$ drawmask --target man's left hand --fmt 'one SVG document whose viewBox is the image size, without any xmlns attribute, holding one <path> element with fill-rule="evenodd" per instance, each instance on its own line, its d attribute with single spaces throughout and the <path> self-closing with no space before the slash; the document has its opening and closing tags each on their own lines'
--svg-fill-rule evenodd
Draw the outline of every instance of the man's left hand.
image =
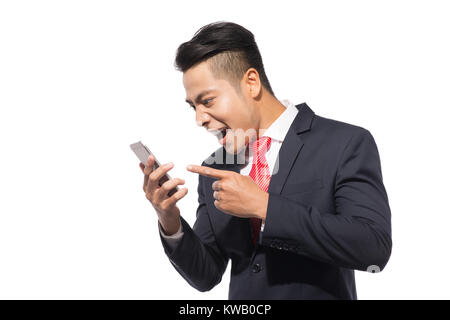
<svg viewBox="0 0 450 320">
<path fill-rule="evenodd" d="M 266 216 L 269 194 L 260 188 L 251 177 L 242 175 L 233 171 L 220 170 L 204 166 L 190 165 L 186 167 L 188 171 L 217 179 L 212 184 L 214 203 L 217 208 L 225 213 L 244 218 L 258 218 L 264 221 Z"/>
</svg>

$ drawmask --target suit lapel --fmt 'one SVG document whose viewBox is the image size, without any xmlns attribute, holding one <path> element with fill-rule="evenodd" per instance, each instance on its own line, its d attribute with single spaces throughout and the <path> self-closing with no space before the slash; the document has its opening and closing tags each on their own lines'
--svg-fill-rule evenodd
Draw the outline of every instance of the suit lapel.
<svg viewBox="0 0 450 320">
<path fill-rule="evenodd" d="M 286 180 L 304 144 L 303 140 L 301 139 L 300 134 L 306 131 L 310 130 L 314 113 L 307 105 L 306 103 L 296 105 L 299 111 L 288 131 L 280 149 L 274 168 L 276 173 L 272 175 L 269 185 L 268 192 L 280 194 L 284 186 Z"/>
</svg>

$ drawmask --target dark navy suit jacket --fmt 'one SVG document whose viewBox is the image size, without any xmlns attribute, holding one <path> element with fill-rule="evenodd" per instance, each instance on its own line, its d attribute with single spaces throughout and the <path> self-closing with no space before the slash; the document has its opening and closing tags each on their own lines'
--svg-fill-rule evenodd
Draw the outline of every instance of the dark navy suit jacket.
<svg viewBox="0 0 450 320">
<path fill-rule="evenodd" d="M 318 116 L 304 103 L 296 106 L 299 110 L 282 144 L 277 160 L 278 172 L 271 177 L 268 193 L 269 197 L 265 226 L 257 244 L 253 245 L 250 220 L 223 213 L 214 206 L 213 191 L 211 186 L 215 179 L 199 175 L 198 194 L 198 205 L 195 224 L 192 228 L 182 217 L 184 235 L 173 251 L 161 238 L 166 253 L 174 267 L 192 286 L 201 291 L 211 290 L 220 281 L 230 259 L 232 264 L 228 299 L 357 299 L 354 270 L 377 272 L 382 270 L 388 262 L 391 252 L 391 217 L 388 199 L 383 183 L 379 156 L 376 144 L 370 132 L 363 128 Z M 230 163 L 230 155 L 221 147 L 201 164 L 215 168 L 239 172 L 242 165 Z M 211 164 L 211 157 L 215 160 L 218 152 L 223 154 L 224 160 Z M 231 155 L 237 161 L 238 155 Z"/>
</svg>

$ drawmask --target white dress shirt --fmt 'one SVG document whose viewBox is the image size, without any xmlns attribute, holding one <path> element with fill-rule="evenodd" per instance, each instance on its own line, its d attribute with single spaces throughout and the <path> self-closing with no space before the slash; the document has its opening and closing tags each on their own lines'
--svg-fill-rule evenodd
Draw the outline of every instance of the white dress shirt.
<svg viewBox="0 0 450 320">
<path fill-rule="evenodd" d="M 289 129 L 298 112 L 298 110 L 294 104 L 289 100 L 285 99 L 280 101 L 286 108 L 283 112 L 265 131 L 262 136 L 266 136 L 271 138 L 271 143 L 265 155 L 270 171 L 273 175 L 275 167 L 276 160 L 282 144 Z M 178 241 L 184 235 L 181 224 L 178 231 L 174 234 L 170 236 L 166 235 L 163 231 L 160 224 L 158 223 L 161 235 L 172 250 L 177 245 Z M 249 154 L 248 161 L 244 167 L 240 169 L 240 174 L 245 175 L 249 175 L 252 166 L 253 158 L 252 151 L 250 149 Z M 261 226 L 261 231 L 265 228 L 263 223 Z"/>
</svg>

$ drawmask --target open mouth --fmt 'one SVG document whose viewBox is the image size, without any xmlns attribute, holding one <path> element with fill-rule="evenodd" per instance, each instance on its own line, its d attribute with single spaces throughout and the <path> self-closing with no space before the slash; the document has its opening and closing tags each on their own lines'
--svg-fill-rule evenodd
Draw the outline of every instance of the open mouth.
<svg viewBox="0 0 450 320">
<path fill-rule="evenodd" d="M 220 131 L 221 137 L 219 137 L 219 142 L 221 145 L 225 145 L 226 143 L 227 134 L 230 129 L 227 127 L 226 127 L 221 130 Z"/>
<path fill-rule="evenodd" d="M 228 128 L 226 127 L 222 129 L 221 128 L 220 133 L 221 137 L 225 137 L 227 133 Z"/>
<path fill-rule="evenodd" d="M 216 136 L 219 140 L 220 145 L 221 144 L 224 144 L 226 140 L 227 131 L 230 130 L 228 127 L 225 127 L 217 129 L 209 130 L 209 132 Z"/>
</svg>

